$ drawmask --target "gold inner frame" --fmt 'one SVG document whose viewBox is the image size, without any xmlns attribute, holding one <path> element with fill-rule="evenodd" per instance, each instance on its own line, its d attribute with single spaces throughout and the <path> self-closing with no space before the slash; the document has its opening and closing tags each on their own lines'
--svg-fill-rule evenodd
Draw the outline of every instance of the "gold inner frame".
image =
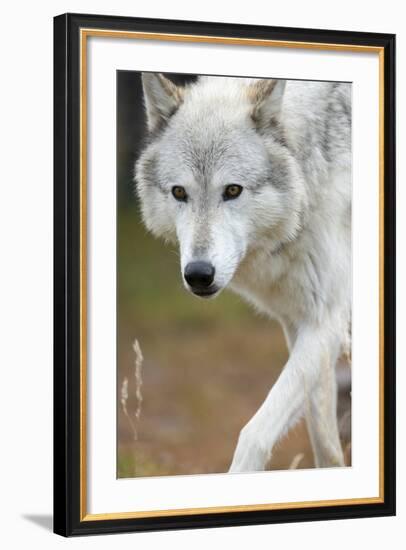
<svg viewBox="0 0 406 550">
<path fill-rule="evenodd" d="M 344 44 L 320 43 L 224 37 L 219 36 L 187 35 L 172 33 L 152 33 L 80 28 L 80 35 L 80 387 L 80 521 L 90 521 L 188 515 L 209 514 L 232 512 L 291 509 L 345 505 L 375 504 L 384 502 L 384 252 L 384 91 L 384 47 Z M 379 497 L 374 497 L 313 501 L 192 508 L 91 514 L 87 513 L 87 342 L 87 162 L 87 40 L 89 36 L 102 37 L 187 42 L 269 47 L 311 49 L 365 53 L 377 53 L 379 57 Z"/>
</svg>

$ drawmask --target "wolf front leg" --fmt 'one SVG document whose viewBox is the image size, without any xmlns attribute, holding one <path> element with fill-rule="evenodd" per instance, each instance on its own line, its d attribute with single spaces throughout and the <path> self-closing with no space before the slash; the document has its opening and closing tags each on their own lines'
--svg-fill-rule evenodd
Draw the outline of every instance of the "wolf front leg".
<svg viewBox="0 0 406 550">
<path fill-rule="evenodd" d="M 318 467 L 344 466 L 344 457 L 339 436 L 339 432 L 337 418 L 337 395 L 336 366 L 337 356 L 329 354 L 322 363 L 319 378 L 310 395 L 305 395 L 305 415 L 314 455 L 315 466 Z"/>
<path fill-rule="evenodd" d="M 291 350 L 291 355 L 280 376 L 256 414 L 241 431 L 229 472 L 242 472 L 263 470 L 271 457 L 272 450 L 275 444 L 304 413 L 307 399 L 312 399 L 314 391 L 317 385 L 322 370 L 335 348 L 332 332 L 327 325 L 323 327 L 304 326 L 300 328 Z"/>
</svg>

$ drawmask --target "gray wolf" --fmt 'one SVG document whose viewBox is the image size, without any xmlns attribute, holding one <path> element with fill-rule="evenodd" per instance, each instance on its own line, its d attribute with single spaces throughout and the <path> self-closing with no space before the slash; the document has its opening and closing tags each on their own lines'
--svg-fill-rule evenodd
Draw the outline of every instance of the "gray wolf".
<svg viewBox="0 0 406 550">
<path fill-rule="evenodd" d="M 337 386 L 335 372 L 337 362 L 349 357 L 351 322 L 351 90 L 350 84 L 219 77 L 199 77 L 195 83 L 180 88 L 161 74 L 143 73 L 142 77 L 149 141 L 136 163 L 135 175 L 144 223 L 154 235 L 179 244 L 182 279 L 187 290 L 202 298 L 213 298 L 227 287 L 240 295 L 258 310 L 281 322 L 289 349 L 289 359 L 261 407 L 240 433 L 229 472 L 265 470 L 275 444 L 301 417 L 305 416 L 317 467 L 342 466 L 344 462 L 337 424 Z"/>
</svg>

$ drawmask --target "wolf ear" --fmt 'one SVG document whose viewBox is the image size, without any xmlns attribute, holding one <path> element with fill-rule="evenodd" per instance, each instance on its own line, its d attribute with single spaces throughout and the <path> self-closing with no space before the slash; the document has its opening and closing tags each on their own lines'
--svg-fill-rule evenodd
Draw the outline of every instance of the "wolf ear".
<svg viewBox="0 0 406 550">
<path fill-rule="evenodd" d="M 142 73 L 142 81 L 147 119 L 147 122 L 149 131 L 153 131 L 168 120 L 177 109 L 183 100 L 183 88 L 177 86 L 172 82 L 161 74 L 151 73 Z"/>
<path fill-rule="evenodd" d="M 266 127 L 279 119 L 286 84 L 286 80 L 265 79 L 263 80 L 258 80 L 249 86 L 248 94 L 253 106 L 251 114 L 252 118 L 258 127 Z"/>
</svg>

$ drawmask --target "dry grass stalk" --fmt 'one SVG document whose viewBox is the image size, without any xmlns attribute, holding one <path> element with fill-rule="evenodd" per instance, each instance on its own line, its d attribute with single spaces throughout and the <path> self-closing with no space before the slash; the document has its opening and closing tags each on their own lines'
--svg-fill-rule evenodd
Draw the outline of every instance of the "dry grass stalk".
<svg viewBox="0 0 406 550">
<path fill-rule="evenodd" d="M 298 453 L 293 459 L 289 467 L 289 469 L 297 469 L 300 463 L 304 457 L 305 456 L 304 453 Z"/>
<path fill-rule="evenodd" d="M 143 397 L 142 394 L 142 375 L 143 355 L 138 340 L 134 339 L 133 348 L 135 355 L 134 369 L 135 389 L 135 395 L 137 402 L 136 410 L 133 415 L 130 414 L 127 407 L 127 403 L 129 398 L 129 381 L 127 377 L 124 377 L 121 388 L 121 404 L 123 412 L 129 422 L 133 435 L 134 441 L 137 441 L 138 435 L 137 425 L 140 419 L 141 414 Z"/>
<path fill-rule="evenodd" d="M 129 398 L 128 389 L 128 379 L 126 376 L 123 380 L 121 388 L 121 401 L 122 409 L 124 414 L 127 418 L 130 424 L 133 434 L 134 440 L 137 440 L 137 431 L 135 423 L 128 411 L 127 406 L 128 396 Z"/>
<path fill-rule="evenodd" d="M 134 372 L 136 389 L 137 407 L 135 412 L 135 416 L 138 422 L 140 417 L 141 413 L 143 397 L 142 394 L 142 367 L 144 358 L 138 341 L 139 340 L 135 339 L 133 344 L 133 348 L 135 355 L 135 368 Z"/>
</svg>

